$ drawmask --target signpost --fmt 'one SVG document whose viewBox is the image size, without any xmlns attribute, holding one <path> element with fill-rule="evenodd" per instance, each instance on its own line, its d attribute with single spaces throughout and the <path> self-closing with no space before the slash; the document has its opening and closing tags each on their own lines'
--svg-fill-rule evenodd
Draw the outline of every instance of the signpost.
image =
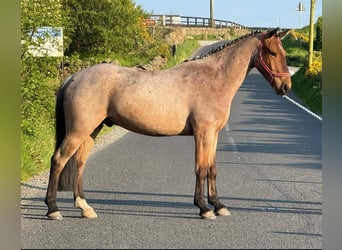
<svg viewBox="0 0 342 250">
<path fill-rule="evenodd" d="M 63 46 L 63 31 L 62 27 L 51 27 L 45 26 L 47 27 L 39 27 L 33 35 L 32 38 L 32 44 L 28 48 L 28 52 L 35 57 L 64 57 Z"/>
<path fill-rule="evenodd" d="M 155 33 L 156 20 L 152 19 L 145 19 L 144 22 L 145 26 L 149 28 L 150 31 L 149 31 L 151 35 L 154 35 Z M 151 30 L 152 28 L 152 32 Z"/>
<path fill-rule="evenodd" d="M 27 47 L 27 53 L 31 54 L 34 57 L 61 57 L 61 68 L 64 73 L 64 60 L 63 37 L 63 27 L 55 27 L 43 26 L 31 31 L 33 33 L 27 34 L 30 36 L 31 40 Z M 27 42 L 24 40 L 22 40 L 21 44 L 25 44 Z"/>
<path fill-rule="evenodd" d="M 156 25 L 156 20 L 152 19 L 146 19 L 145 18 L 144 23 L 147 27 L 155 27 Z"/>
</svg>

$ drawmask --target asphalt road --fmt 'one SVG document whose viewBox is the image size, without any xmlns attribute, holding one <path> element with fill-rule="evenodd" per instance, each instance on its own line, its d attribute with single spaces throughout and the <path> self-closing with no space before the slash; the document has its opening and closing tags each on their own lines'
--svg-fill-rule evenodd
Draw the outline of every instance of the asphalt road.
<svg viewBox="0 0 342 250">
<path fill-rule="evenodd" d="M 79 210 L 74 208 L 71 192 L 58 193 L 58 203 L 64 217 L 63 221 L 50 221 L 45 218 L 46 207 L 43 202 L 46 186 L 35 188 L 39 190 L 32 196 L 22 197 L 21 234 L 23 248 L 153 248 L 322 248 L 322 185 L 321 122 L 281 97 L 276 95 L 261 75 L 252 71 L 238 92 L 233 102 L 231 114 L 228 124 L 220 133 L 217 154 L 218 175 L 217 180 L 219 196 L 232 212 L 230 217 L 219 217 L 215 220 L 202 220 L 198 215 L 199 209 L 192 204 L 195 185 L 194 164 L 194 144 L 193 137 L 167 137 L 159 138 L 144 136 L 129 132 L 115 142 L 91 155 L 84 174 L 84 188 L 89 204 L 93 206 L 99 217 L 95 219 L 81 219 Z"/>
</svg>

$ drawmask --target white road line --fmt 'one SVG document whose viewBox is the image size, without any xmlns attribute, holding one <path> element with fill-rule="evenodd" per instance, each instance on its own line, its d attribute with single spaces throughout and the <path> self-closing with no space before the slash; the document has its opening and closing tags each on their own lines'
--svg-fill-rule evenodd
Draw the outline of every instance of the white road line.
<svg viewBox="0 0 342 250">
<path fill-rule="evenodd" d="M 289 101 L 305 111 L 317 119 L 321 121 L 322 121 L 322 118 L 316 114 L 309 110 L 303 106 L 296 102 L 292 99 L 287 96 L 283 95 L 283 97 Z M 301 68 L 297 67 L 293 67 L 289 66 L 289 71 L 291 75 L 293 75 Z"/>
<path fill-rule="evenodd" d="M 316 114 L 309 110 L 303 106 L 296 102 L 292 99 L 287 96 L 283 95 L 283 97 L 289 101 L 305 111 L 317 119 L 321 121 L 322 121 L 322 118 Z"/>
<path fill-rule="evenodd" d="M 236 146 L 235 142 L 232 136 L 230 136 L 230 129 L 228 123 L 227 123 L 225 127 L 225 131 L 226 131 L 228 135 L 227 140 L 228 138 L 228 143 L 232 148 L 234 153 L 237 153 L 238 151 L 238 150 Z"/>
</svg>

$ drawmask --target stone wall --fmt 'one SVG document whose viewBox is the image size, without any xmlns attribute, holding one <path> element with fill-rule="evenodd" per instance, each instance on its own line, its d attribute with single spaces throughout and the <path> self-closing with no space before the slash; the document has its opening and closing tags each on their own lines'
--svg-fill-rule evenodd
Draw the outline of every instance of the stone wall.
<svg viewBox="0 0 342 250">
<path fill-rule="evenodd" d="M 166 36 L 165 39 L 167 43 L 171 45 L 174 44 L 179 44 L 183 42 L 185 38 L 189 36 L 200 35 L 204 35 L 204 37 L 211 35 L 217 36 L 218 40 L 221 39 L 227 39 L 227 40 L 231 39 L 231 34 L 232 32 L 230 28 L 216 28 L 194 27 L 178 27 L 174 26 L 176 27 L 169 27 L 170 31 Z M 251 32 L 250 30 L 242 29 L 235 29 L 234 28 L 233 33 L 238 35 L 239 36 L 244 35 Z"/>
</svg>

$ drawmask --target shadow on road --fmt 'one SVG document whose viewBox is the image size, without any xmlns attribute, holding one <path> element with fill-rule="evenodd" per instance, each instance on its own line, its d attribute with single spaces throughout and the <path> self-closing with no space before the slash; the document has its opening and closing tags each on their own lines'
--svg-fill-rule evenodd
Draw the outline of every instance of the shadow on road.
<svg viewBox="0 0 342 250">
<path fill-rule="evenodd" d="M 239 111 L 240 113 L 233 113 L 230 115 L 237 117 L 238 122 L 234 124 L 230 124 L 231 136 L 242 140 L 236 141 L 236 145 L 232 145 L 228 142 L 218 142 L 217 151 L 232 151 L 236 150 L 241 153 L 251 153 L 256 154 L 258 153 L 284 155 L 292 155 L 298 159 L 309 160 L 304 162 L 299 161 L 286 167 L 293 167 L 313 169 L 321 169 L 322 148 L 321 147 L 321 122 L 304 111 L 300 110 L 294 105 L 288 105 L 287 100 L 274 94 L 271 88 L 267 86 L 268 83 L 264 80 L 260 74 L 250 73 L 247 80 L 239 89 L 240 94 L 243 95 L 242 103 L 244 104 L 245 110 Z M 259 84 L 265 84 L 262 88 Z M 287 165 L 282 163 L 281 166 Z"/>
<path fill-rule="evenodd" d="M 141 192 L 128 192 L 92 190 L 85 190 L 85 193 L 92 197 L 103 195 L 110 198 L 103 199 L 87 198 L 88 203 L 100 214 L 104 214 L 142 216 L 165 217 L 170 217 L 198 219 L 198 210 L 192 203 L 193 195 L 188 194 L 184 195 L 161 193 Z M 228 207 L 230 211 L 238 213 L 252 212 L 263 213 L 284 213 L 307 214 L 322 215 L 321 209 L 322 203 L 318 202 L 269 199 L 261 199 L 242 197 L 221 197 L 221 199 Z M 46 219 L 45 214 L 47 210 L 42 197 L 35 197 L 31 198 L 22 198 L 22 217 L 25 219 Z M 76 218 L 80 217 L 79 210 L 73 207 L 74 202 L 72 198 L 57 198 L 59 207 L 63 214 L 67 213 L 66 218 Z M 273 204 L 266 206 L 264 204 Z"/>
</svg>

